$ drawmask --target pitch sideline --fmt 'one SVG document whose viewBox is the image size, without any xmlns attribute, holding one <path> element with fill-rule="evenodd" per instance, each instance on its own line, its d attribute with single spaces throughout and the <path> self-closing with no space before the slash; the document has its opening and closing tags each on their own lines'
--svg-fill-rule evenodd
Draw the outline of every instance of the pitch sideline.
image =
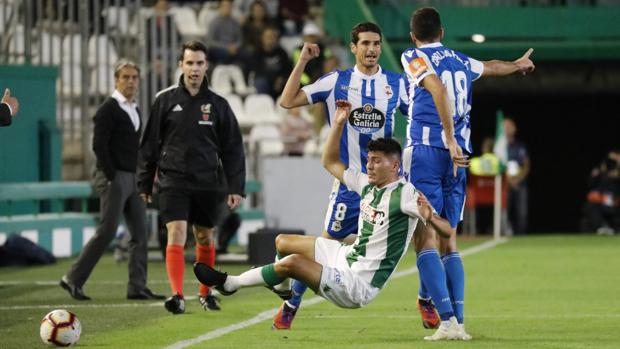
<svg viewBox="0 0 620 349">
<path fill-rule="evenodd" d="M 278 308 L 274 308 L 260 313 L 252 318 L 224 327 L 210 331 L 197 337 L 177 342 L 163 348 L 165 349 L 180 349 L 201 343 L 256 324 L 266 320 L 271 319 L 276 315 Z M 464 257 L 478 253 L 491 248 L 508 241 L 507 239 L 503 238 L 498 240 L 491 240 L 464 250 L 460 252 L 461 256 Z M 418 271 L 417 267 L 413 267 L 396 273 L 391 277 L 395 279 L 417 273 Z M 304 307 L 316 304 L 326 300 L 318 296 L 316 296 L 304 302 Z"/>
</svg>

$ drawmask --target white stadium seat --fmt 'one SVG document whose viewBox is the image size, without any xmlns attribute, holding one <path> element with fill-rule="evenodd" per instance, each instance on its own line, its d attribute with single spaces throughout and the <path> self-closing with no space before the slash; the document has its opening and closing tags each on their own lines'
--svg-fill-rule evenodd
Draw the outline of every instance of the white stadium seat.
<svg viewBox="0 0 620 349">
<path fill-rule="evenodd" d="M 282 116 L 276 111 L 273 99 L 268 94 L 255 94 L 247 96 L 245 103 L 245 110 L 246 116 L 252 118 L 256 124 L 280 124 L 282 121 Z"/>
</svg>

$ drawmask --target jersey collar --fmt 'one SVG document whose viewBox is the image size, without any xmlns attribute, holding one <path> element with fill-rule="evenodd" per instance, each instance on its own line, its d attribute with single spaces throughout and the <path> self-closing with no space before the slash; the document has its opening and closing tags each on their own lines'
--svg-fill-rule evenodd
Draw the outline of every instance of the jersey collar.
<svg viewBox="0 0 620 349">
<path fill-rule="evenodd" d="M 386 189 L 391 189 L 396 187 L 399 183 L 406 183 L 406 181 L 401 175 L 397 180 L 389 183 L 380 188 L 376 186 L 375 185 L 375 190 L 382 190 L 388 188 Z"/>
<path fill-rule="evenodd" d="M 354 73 L 359 75 L 364 78 L 370 79 L 374 79 L 378 77 L 382 74 L 382 69 L 380 65 L 378 65 L 378 70 L 375 74 L 371 75 L 367 75 L 363 73 L 358 69 L 357 65 L 355 65 L 353 69 Z"/>
<path fill-rule="evenodd" d="M 417 48 L 430 48 L 441 47 L 444 45 L 440 42 L 435 42 L 427 44 L 426 44 L 419 47 Z"/>
</svg>

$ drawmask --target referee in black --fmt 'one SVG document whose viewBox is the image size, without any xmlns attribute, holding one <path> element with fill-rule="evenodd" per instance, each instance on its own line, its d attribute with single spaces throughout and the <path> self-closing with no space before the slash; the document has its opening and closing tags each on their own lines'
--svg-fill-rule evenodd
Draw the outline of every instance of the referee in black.
<svg viewBox="0 0 620 349">
<path fill-rule="evenodd" d="M 146 287 L 147 275 L 147 239 L 145 205 L 137 190 L 136 172 L 141 124 L 139 112 L 135 99 L 139 84 L 139 68 L 134 62 L 122 61 L 116 65 L 114 72 L 115 90 L 98 109 L 94 117 L 93 149 L 97 159 L 97 167 L 94 177 L 94 185 L 100 196 L 100 220 L 95 234 L 85 247 L 66 275 L 61 278 L 60 285 L 76 300 L 89 300 L 82 288 L 100 258 L 115 236 L 122 213 L 131 236 L 129 243 L 129 282 L 127 292 L 127 299 L 164 299 L 164 296 L 154 294 Z"/>
<path fill-rule="evenodd" d="M 184 273 L 184 248 L 189 223 L 196 239 L 196 260 L 213 267 L 215 259 L 214 228 L 219 222 L 223 213 L 219 209 L 225 201 L 232 210 L 240 204 L 244 196 L 245 176 L 245 158 L 241 133 L 236 119 L 227 101 L 210 90 L 205 75 L 208 66 L 206 46 L 199 41 L 189 41 L 182 46 L 179 62 L 182 73 L 177 84 L 159 92 L 153 104 L 140 147 L 139 190 L 144 200 L 150 202 L 155 174 L 159 181 L 159 194 L 160 214 L 168 232 L 168 240 L 166 250 L 166 268 L 173 295 L 165 301 L 165 308 L 173 314 L 185 313 L 185 305 L 183 289 Z M 206 285 L 200 285 L 198 294 L 201 306 L 206 310 L 220 310 L 219 306 Z"/>
</svg>

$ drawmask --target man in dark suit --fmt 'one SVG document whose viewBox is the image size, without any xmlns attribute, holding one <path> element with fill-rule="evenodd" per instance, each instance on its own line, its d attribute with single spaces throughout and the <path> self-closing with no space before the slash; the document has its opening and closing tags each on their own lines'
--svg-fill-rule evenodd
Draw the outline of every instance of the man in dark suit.
<svg viewBox="0 0 620 349">
<path fill-rule="evenodd" d="M 137 191 L 136 178 L 137 159 L 141 126 L 141 121 L 135 98 L 139 83 L 139 68 L 134 62 L 122 61 L 115 68 L 115 91 L 98 109 L 94 118 L 93 149 L 97 159 L 97 167 L 94 178 L 94 185 L 100 196 L 100 220 L 95 234 L 84 248 L 79 257 L 70 268 L 67 274 L 62 277 L 60 284 L 75 300 L 90 300 L 84 293 L 82 287 L 86 281 L 105 250 L 115 236 L 122 213 L 131 236 L 129 243 L 129 280 L 127 294 L 127 299 L 164 299 L 165 297 L 154 294 L 146 287 L 147 271 L 147 240 L 145 206 Z"/>
<path fill-rule="evenodd" d="M 10 89 L 6 88 L 0 104 L 0 126 L 8 126 L 12 123 L 12 118 L 18 111 L 19 107 L 19 103 L 16 98 L 11 96 Z"/>
</svg>

